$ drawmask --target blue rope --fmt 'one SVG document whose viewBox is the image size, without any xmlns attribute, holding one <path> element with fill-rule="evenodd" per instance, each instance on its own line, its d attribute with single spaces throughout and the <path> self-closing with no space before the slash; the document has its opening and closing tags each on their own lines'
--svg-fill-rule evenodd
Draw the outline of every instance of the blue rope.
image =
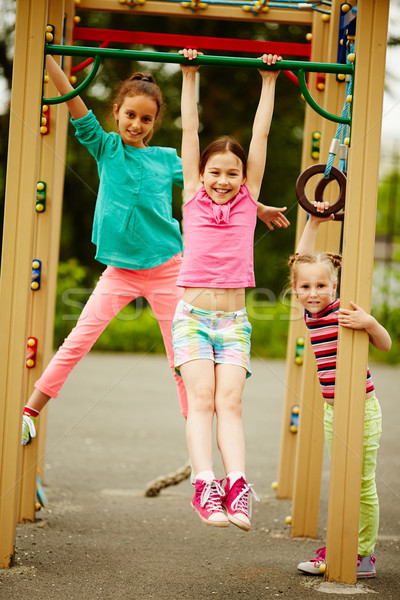
<svg viewBox="0 0 400 600">
<path fill-rule="evenodd" d="M 353 79 L 354 78 L 350 77 L 346 84 L 346 96 L 343 108 L 342 110 L 341 117 L 347 118 L 349 111 L 349 104 L 347 101 L 347 96 L 352 95 Z M 342 141 L 343 145 L 347 134 L 347 128 L 348 126 L 342 123 L 339 123 L 335 135 L 334 140 L 340 140 L 340 136 L 342 132 Z M 324 178 L 329 178 L 331 170 L 337 152 L 331 153 L 330 151 L 326 166 L 324 174 Z M 342 158 L 339 162 L 339 170 L 343 171 L 346 170 L 346 160 Z M 354 52 L 354 44 L 351 44 L 349 52 L 347 52 L 346 63 L 349 64 L 349 62 L 347 58 L 350 53 Z"/>
</svg>

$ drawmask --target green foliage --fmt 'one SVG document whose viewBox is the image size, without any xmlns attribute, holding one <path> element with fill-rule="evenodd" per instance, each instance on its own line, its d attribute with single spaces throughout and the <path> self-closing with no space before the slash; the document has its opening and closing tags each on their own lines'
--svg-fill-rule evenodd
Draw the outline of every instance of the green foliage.
<svg viewBox="0 0 400 600">
<path fill-rule="evenodd" d="M 394 364 L 400 362 L 400 310 L 399 306 L 400 274 L 400 185 L 399 156 L 393 155 L 391 169 L 381 182 L 379 186 L 377 210 L 377 234 L 386 245 L 381 257 L 381 261 L 376 263 L 374 271 L 373 306 L 373 314 L 377 319 L 388 331 L 392 339 L 392 347 L 389 353 L 382 353 L 371 346 L 370 355 L 373 360 L 388 362 Z"/>
<path fill-rule="evenodd" d="M 150 308 L 144 300 L 140 298 L 127 306 L 111 321 L 92 349 L 100 351 L 164 353 L 164 347 L 159 325 Z M 88 268 L 78 264 L 76 260 L 71 260 L 59 264 L 55 323 L 54 346 L 59 347 L 74 326 L 95 284 Z M 284 358 L 286 351 L 288 320 L 289 310 L 279 302 L 266 302 L 256 298 L 254 294 L 250 294 L 247 302 L 249 317 L 253 327 L 252 336 L 252 354 L 256 357 Z"/>
<path fill-rule="evenodd" d="M 384 307 L 379 311 L 374 311 L 375 318 L 386 328 L 390 335 L 392 340 L 392 346 L 389 352 L 385 353 L 376 349 L 371 343 L 370 345 L 370 350 L 369 354 L 372 361 L 383 362 L 391 364 L 398 364 L 400 361 L 400 308 L 397 307 L 390 309 Z"/>
<path fill-rule="evenodd" d="M 249 319 L 252 325 L 251 344 L 251 354 L 256 358 L 275 358 L 282 359 L 286 357 L 290 311 L 288 307 L 283 305 L 281 301 L 264 302 L 261 300 L 257 300 L 257 297 L 250 293 L 247 298 L 246 302 Z"/>
<path fill-rule="evenodd" d="M 140 298 L 136 302 L 130 303 L 111 321 L 92 349 L 99 351 L 165 353 L 164 346 L 158 323 L 146 302 Z M 287 302 L 283 302 L 269 290 L 250 290 L 246 300 L 247 310 L 252 327 L 252 356 L 256 358 L 275 358 L 284 359 L 286 355 L 290 312 Z M 74 326 L 95 284 L 89 269 L 81 265 L 75 259 L 59 264 L 54 339 L 54 347 L 58 348 Z M 400 308 L 390 309 L 386 308 L 374 312 L 374 316 L 388 329 L 393 341 L 393 346 L 389 353 L 379 352 L 370 344 L 370 356 L 372 360 L 395 364 L 400 362 Z"/>
<path fill-rule="evenodd" d="M 136 305 L 133 303 L 124 308 L 113 320 L 100 337 L 94 346 L 94 350 L 105 351 L 131 352 L 146 353 L 165 353 L 163 341 L 160 329 L 157 321 L 150 307 L 139 300 Z"/>
<path fill-rule="evenodd" d="M 54 330 L 54 345 L 57 349 L 67 336 L 72 328 L 75 324 L 93 288 L 92 280 L 87 267 L 80 265 L 76 259 L 71 259 L 66 262 L 60 262 L 58 266 L 58 274 L 55 317 Z"/>
<path fill-rule="evenodd" d="M 387 243 L 391 242 L 395 244 L 392 260 L 400 262 L 400 171 L 394 169 L 382 180 L 379 186 L 377 209 L 377 218 L 376 231 L 377 235 L 387 239 Z"/>
<path fill-rule="evenodd" d="M 111 322 L 99 338 L 92 349 L 100 351 L 138 352 L 149 352 L 156 353 L 164 352 L 164 348 L 161 334 L 158 323 L 149 307 L 141 298 L 135 303 L 131 303 L 120 312 Z M 96 283 L 93 279 L 88 268 L 71 259 L 65 263 L 59 263 L 54 337 L 54 346 L 58 348 L 75 325 L 77 320 L 81 313 L 84 306 Z"/>
</svg>

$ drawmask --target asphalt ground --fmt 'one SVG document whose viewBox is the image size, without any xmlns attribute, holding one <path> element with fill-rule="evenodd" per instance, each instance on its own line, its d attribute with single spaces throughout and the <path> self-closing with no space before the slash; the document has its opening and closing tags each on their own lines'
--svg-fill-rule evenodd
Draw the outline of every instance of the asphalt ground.
<svg viewBox="0 0 400 600">
<path fill-rule="evenodd" d="M 398 395 L 400 368 L 372 364 L 371 369 L 383 410 L 384 422 L 377 474 L 381 511 L 380 535 L 376 550 L 377 577 L 350 587 L 323 583 L 323 579 L 306 576 L 296 570 L 297 563 L 314 555 L 316 549 L 324 545 L 329 479 L 329 461 L 325 452 L 322 482 L 319 539 L 292 539 L 284 518 L 291 513 L 291 500 L 277 500 L 270 484 L 276 478 L 285 374 L 284 361 L 252 360 L 253 375 L 246 383 L 243 403 L 247 453 L 247 478 L 254 483 L 261 501 L 253 506 L 252 529 L 247 534 L 234 526 L 218 529 L 204 525 L 190 507 L 193 490 L 189 480 L 163 490 L 158 497 L 145 497 L 144 492 L 149 481 L 176 470 L 187 461 L 183 418 L 180 414 L 173 381 L 164 356 L 90 353 L 74 370 L 57 400 L 52 400 L 49 407 L 44 483 L 48 505 L 37 513 L 36 522 L 17 526 L 15 566 L 0 571 L 0 600 L 125 600 L 274 599 L 295 600 L 359 598 L 361 593 L 371 593 L 382 600 L 399 600 L 400 491 L 398 417 Z M 220 458 L 215 452 L 216 476 L 223 476 Z"/>
</svg>

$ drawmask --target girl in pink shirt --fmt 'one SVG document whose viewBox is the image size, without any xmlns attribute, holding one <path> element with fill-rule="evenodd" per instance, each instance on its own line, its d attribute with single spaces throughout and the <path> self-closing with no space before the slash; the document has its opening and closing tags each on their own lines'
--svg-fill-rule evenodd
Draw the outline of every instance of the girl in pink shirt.
<svg viewBox="0 0 400 600">
<path fill-rule="evenodd" d="M 183 76 L 182 99 L 182 159 L 184 182 L 184 218 L 185 248 L 183 262 L 177 284 L 184 288 L 183 300 L 178 304 L 173 323 L 173 335 L 176 372 L 182 376 L 188 394 L 188 410 L 186 430 L 187 443 L 195 477 L 195 493 L 191 504 L 205 524 L 222 527 L 233 523 L 245 531 L 250 530 L 249 495 L 257 496 L 245 477 L 245 446 L 241 415 L 242 394 L 246 377 L 250 375 L 249 353 L 251 328 L 245 310 L 245 288 L 254 286 L 253 259 L 254 229 L 258 215 L 272 229 L 273 225 L 286 227 L 289 223 L 283 213 L 287 209 L 262 206 L 257 204 L 265 166 L 268 135 L 273 111 L 275 83 L 278 71 L 261 70 L 262 90 L 255 118 L 248 158 L 239 143 L 230 137 L 220 138 L 208 146 L 200 156 L 198 129 L 198 116 L 195 92 L 196 65 L 182 67 Z M 212 432 L 214 413 L 217 419 L 217 441 L 226 474 L 226 485 L 215 477 L 212 465 Z M 271 54 L 262 56 L 263 63 L 273 64 L 281 58 Z M 182 50 L 181 54 L 190 60 L 197 58 L 196 50 Z"/>
</svg>

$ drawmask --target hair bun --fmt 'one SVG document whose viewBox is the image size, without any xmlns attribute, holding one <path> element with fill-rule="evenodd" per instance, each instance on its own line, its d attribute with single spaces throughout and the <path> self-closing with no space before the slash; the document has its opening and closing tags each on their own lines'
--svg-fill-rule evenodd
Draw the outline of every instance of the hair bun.
<svg viewBox="0 0 400 600">
<path fill-rule="evenodd" d="M 334 268 L 338 268 L 341 266 L 342 260 L 342 256 L 338 254 L 332 253 L 326 253 L 328 257 L 331 261 L 334 267 Z"/>
<path fill-rule="evenodd" d="M 152 75 L 148 74 L 138 73 L 134 73 L 130 78 L 129 80 L 132 81 L 141 81 L 155 84 L 155 81 Z"/>
</svg>

